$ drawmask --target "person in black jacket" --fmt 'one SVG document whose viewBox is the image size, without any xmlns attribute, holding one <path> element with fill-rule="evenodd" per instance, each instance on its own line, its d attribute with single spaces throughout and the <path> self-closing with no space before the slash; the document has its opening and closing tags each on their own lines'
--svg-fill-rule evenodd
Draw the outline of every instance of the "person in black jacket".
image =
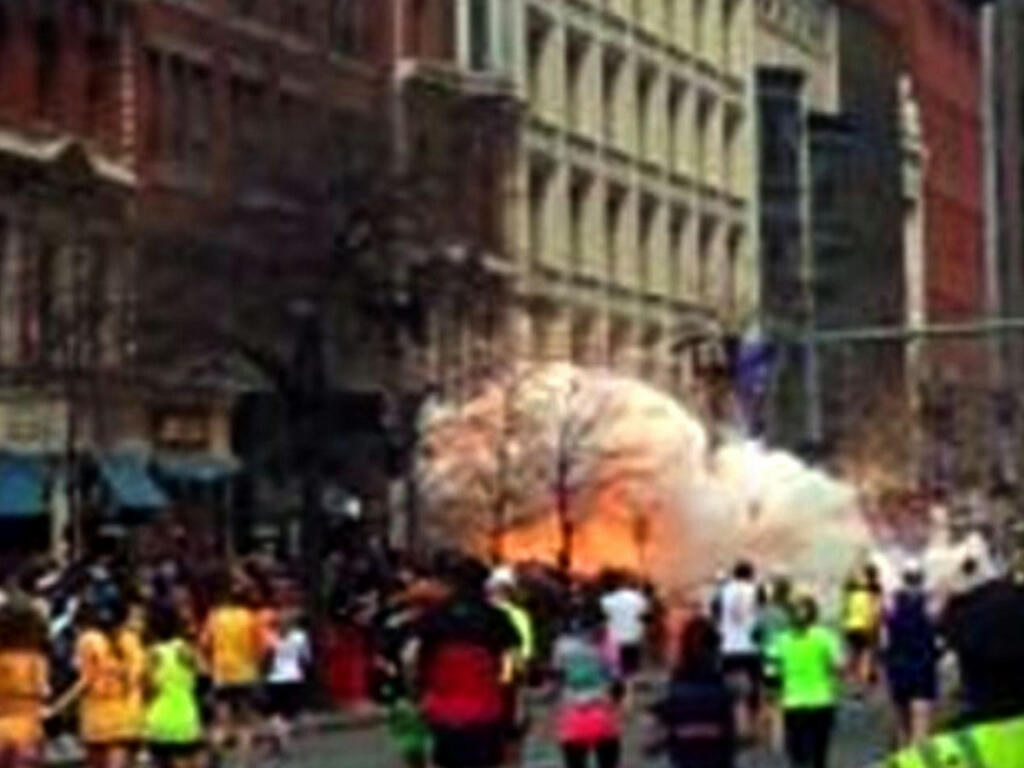
<svg viewBox="0 0 1024 768">
<path fill-rule="evenodd" d="M 734 768 L 737 743 L 733 699 L 721 669 L 720 637 L 713 623 L 704 617 L 692 619 L 684 631 L 679 654 L 666 696 L 651 708 L 660 732 L 660 737 L 650 751 L 666 751 L 673 768 Z"/>
</svg>

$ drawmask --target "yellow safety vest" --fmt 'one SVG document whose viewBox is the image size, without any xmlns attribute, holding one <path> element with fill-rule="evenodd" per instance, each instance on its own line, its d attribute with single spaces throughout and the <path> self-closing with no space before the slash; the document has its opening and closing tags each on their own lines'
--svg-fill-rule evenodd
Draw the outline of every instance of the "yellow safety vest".
<svg viewBox="0 0 1024 768">
<path fill-rule="evenodd" d="M 892 759 L 887 768 L 1024 768 L 1024 717 L 1012 720 L 982 725 L 967 730 L 939 736 L 917 747 L 909 749 Z"/>
</svg>

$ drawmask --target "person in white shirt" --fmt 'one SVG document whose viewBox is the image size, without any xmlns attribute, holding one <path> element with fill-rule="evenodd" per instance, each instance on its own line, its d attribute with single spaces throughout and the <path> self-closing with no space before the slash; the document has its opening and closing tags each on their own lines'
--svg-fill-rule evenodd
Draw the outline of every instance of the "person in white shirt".
<svg viewBox="0 0 1024 768">
<path fill-rule="evenodd" d="M 752 738 L 760 704 L 760 693 L 763 669 L 762 660 L 757 634 L 761 600 L 754 567 L 748 562 L 737 563 L 731 579 L 721 588 L 718 620 L 722 641 L 722 663 L 726 678 L 736 697 L 736 713 L 737 735 L 741 738 Z"/>
<path fill-rule="evenodd" d="M 650 610 L 649 601 L 642 592 L 623 580 L 618 587 L 603 596 L 600 605 L 606 621 L 606 627 L 609 639 L 617 649 L 621 676 L 626 680 L 638 672 L 641 664 L 643 643 L 646 628 L 645 621 Z"/>
<path fill-rule="evenodd" d="M 308 674 L 312 661 L 311 645 L 307 632 L 301 625 L 297 611 L 282 616 L 282 627 L 274 642 L 269 668 L 266 678 L 272 730 L 277 749 L 283 752 L 289 743 L 294 722 L 304 709 Z"/>
</svg>

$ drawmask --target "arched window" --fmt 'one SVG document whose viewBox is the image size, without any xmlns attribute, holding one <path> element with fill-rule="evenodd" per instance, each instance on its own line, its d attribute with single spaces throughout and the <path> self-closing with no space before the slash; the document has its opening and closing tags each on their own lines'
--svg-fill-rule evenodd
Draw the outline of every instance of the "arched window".
<svg viewBox="0 0 1024 768">
<path fill-rule="evenodd" d="M 368 15 L 367 0 L 332 0 L 330 24 L 331 40 L 332 47 L 339 53 L 348 56 L 359 56 L 366 52 L 367 47 Z"/>
</svg>

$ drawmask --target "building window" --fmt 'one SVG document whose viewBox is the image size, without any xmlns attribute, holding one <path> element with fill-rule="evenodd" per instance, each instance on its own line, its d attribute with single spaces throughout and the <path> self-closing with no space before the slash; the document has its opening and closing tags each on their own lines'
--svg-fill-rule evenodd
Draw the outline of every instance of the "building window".
<svg viewBox="0 0 1024 768">
<path fill-rule="evenodd" d="M 655 74 L 653 68 L 643 64 L 638 74 L 636 96 L 637 122 L 638 154 L 643 161 L 649 159 L 649 154 L 651 141 L 650 130 L 651 95 L 653 91 Z"/>
<path fill-rule="evenodd" d="M 213 109 L 213 87 L 211 75 L 205 67 L 193 66 L 191 70 L 189 89 L 189 108 L 188 112 L 189 132 L 189 161 L 197 169 L 207 168 L 211 157 Z"/>
<path fill-rule="evenodd" d="M 618 138 L 617 116 L 618 110 L 618 90 L 622 67 L 622 58 L 619 52 L 607 49 L 602 62 L 602 100 L 603 130 L 605 143 L 614 144 Z"/>
<path fill-rule="evenodd" d="M 733 60 L 734 50 L 734 41 L 737 11 L 737 0 L 723 0 L 722 11 L 722 29 L 721 33 L 722 65 L 725 72 L 732 73 L 736 71 Z"/>
<path fill-rule="evenodd" d="M 530 168 L 529 181 L 529 215 L 530 221 L 529 240 L 529 247 L 531 255 L 536 259 L 541 258 L 545 247 L 547 208 L 550 183 L 550 168 L 542 162 L 537 162 Z"/>
<path fill-rule="evenodd" d="M 708 183 L 709 159 L 710 148 L 709 144 L 713 107 L 712 97 L 706 93 L 701 93 L 698 100 L 697 117 L 696 148 L 696 168 L 698 180 L 704 184 Z"/>
<path fill-rule="evenodd" d="M 668 266 L 669 288 L 669 295 L 675 298 L 681 298 L 685 292 L 685 288 L 683 284 L 683 269 L 687 214 L 685 210 L 677 209 L 672 214 L 669 231 L 669 262 Z"/>
<path fill-rule="evenodd" d="M 237 181 L 256 183 L 262 181 L 263 164 L 265 157 L 263 143 L 265 128 L 265 89 L 261 84 L 236 77 L 231 80 L 230 95 L 233 136 L 235 177 Z"/>
<path fill-rule="evenodd" d="M 706 218 L 701 224 L 699 236 L 699 244 L 696 281 L 696 291 L 699 301 L 706 303 L 712 300 L 711 291 L 711 285 L 714 256 L 715 222 Z"/>
<path fill-rule="evenodd" d="M 592 179 L 585 173 L 573 170 L 570 185 L 570 220 L 569 224 L 570 244 L 570 259 L 575 271 L 584 260 L 584 237 L 586 214 L 586 208 Z"/>
<path fill-rule="evenodd" d="M 622 187 L 616 186 L 610 186 L 608 191 L 605 203 L 605 234 L 607 269 L 607 277 L 612 284 L 617 283 L 619 276 L 619 252 L 621 236 L 622 217 L 624 208 L 626 193 Z"/>
<path fill-rule="evenodd" d="M 679 154 L 681 117 L 685 95 L 685 85 L 677 81 L 673 81 L 668 90 L 667 101 L 668 99 L 667 112 L 668 121 L 667 130 L 667 160 L 670 171 L 677 174 L 681 169 Z"/>
<path fill-rule="evenodd" d="M 373 0 L 331 0 L 330 31 L 331 44 L 334 50 L 343 55 L 353 57 L 363 55 L 366 51 L 366 44 L 367 22 L 369 17 L 367 3 Z"/>
<path fill-rule="evenodd" d="M 566 87 L 568 122 L 570 129 L 575 131 L 580 129 L 581 102 L 580 92 L 586 58 L 589 47 L 589 41 L 576 35 L 571 35 L 566 50 Z"/>
<path fill-rule="evenodd" d="M 57 78 L 60 65 L 60 35 L 57 19 L 50 17 L 39 18 L 35 23 L 36 71 L 36 103 L 39 116 L 51 120 L 56 119 L 59 99 Z"/>
<path fill-rule="evenodd" d="M 153 431 L 155 444 L 160 449 L 176 451 L 205 451 L 209 449 L 211 440 L 210 414 L 204 409 L 193 409 L 173 410 L 156 412 L 153 417 Z"/>
<path fill-rule="evenodd" d="M 170 143 L 168 155 L 174 162 L 182 164 L 186 161 L 188 138 L 188 87 L 186 65 L 181 57 L 174 56 L 169 59 L 169 91 L 167 95 L 170 103 L 169 115 L 171 119 L 170 130 Z"/>
<path fill-rule="evenodd" d="M 730 234 L 727 247 L 725 271 L 725 291 L 724 304 L 728 312 L 735 312 L 738 308 L 739 298 L 738 294 L 739 282 L 739 272 L 742 236 L 740 232 L 735 231 Z"/>
<path fill-rule="evenodd" d="M 639 235 L 639 274 L 640 284 L 643 292 L 649 294 L 653 292 L 652 275 L 651 270 L 653 245 L 658 207 L 657 200 L 649 196 L 644 196 L 640 206 Z"/>
<path fill-rule="evenodd" d="M 729 110 L 723 125 L 723 166 L 722 170 L 723 174 L 722 183 L 723 188 L 730 192 L 734 192 L 736 187 L 734 175 L 736 171 L 736 148 L 737 140 L 742 124 L 742 116 L 735 110 Z"/>
<path fill-rule="evenodd" d="M 493 65 L 491 54 L 491 33 L 490 0 L 469 0 L 470 52 L 470 65 L 473 70 L 486 70 Z"/>
<path fill-rule="evenodd" d="M 549 24 L 537 13 L 531 13 L 530 17 L 527 44 L 527 71 L 528 79 L 527 86 L 529 103 L 534 106 L 535 111 L 543 111 L 543 104 L 545 95 L 544 82 L 544 64 Z"/>
<path fill-rule="evenodd" d="M 257 13 L 259 4 L 258 0 L 231 0 L 231 7 L 235 14 L 241 16 L 248 18 L 254 17 Z"/>
</svg>

